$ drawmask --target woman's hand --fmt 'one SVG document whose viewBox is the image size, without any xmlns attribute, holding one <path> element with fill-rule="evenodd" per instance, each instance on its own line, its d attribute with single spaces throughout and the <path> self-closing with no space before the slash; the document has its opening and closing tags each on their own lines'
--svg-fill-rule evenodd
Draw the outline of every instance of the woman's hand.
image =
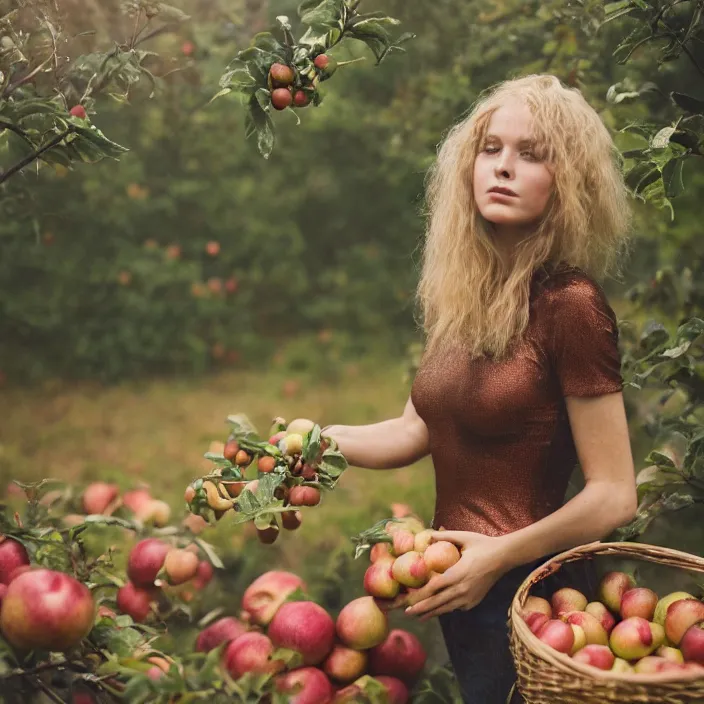
<svg viewBox="0 0 704 704">
<path fill-rule="evenodd" d="M 503 551 L 503 544 L 500 537 L 493 537 L 471 532 L 442 530 L 433 532 L 432 536 L 435 541 L 444 540 L 454 543 L 462 553 L 460 560 L 443 574 L 434 577 L 423 587 L 413 594 L 414 605 L 405 610 L 407 614 L 419 616 L 422 621 L 456 609 L 468 610 L 479 604 L 498 579 L 510 569 Z"/>
</svg>

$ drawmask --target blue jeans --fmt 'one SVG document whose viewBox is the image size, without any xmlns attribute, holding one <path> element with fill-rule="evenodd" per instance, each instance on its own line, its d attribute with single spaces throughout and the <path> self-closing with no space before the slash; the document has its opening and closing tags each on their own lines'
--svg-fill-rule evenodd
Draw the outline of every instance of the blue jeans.
<svg viewBox="0 0 704 704">
<path fill-rule="evenodd" d="M 516 673 L 509 647 L 509 640 L 507 623 L 510 604 L 519 586 L 533 569 L 548 560 L 550 555 L 534 563 L 523 565 L 505 574 L 487 594 L 480 604 L 468 611 L 458 610 L 439 616 L 445 642 L 460 689 L 464 704 L 507 704 L 507 698 L 516 679 Z M 590 599 L 594 598 L 597 585 L 593 562 L 582 560 L 562 567 L 558 572 L 543 580 L 531 590 L 531 594 L 549 599 L 553 592 L 562 587 L 569 586 L 581 591 Z M 520 704 L 524 699 L 516 692 L 511 700 L 511 704 Z"/>
</svg>

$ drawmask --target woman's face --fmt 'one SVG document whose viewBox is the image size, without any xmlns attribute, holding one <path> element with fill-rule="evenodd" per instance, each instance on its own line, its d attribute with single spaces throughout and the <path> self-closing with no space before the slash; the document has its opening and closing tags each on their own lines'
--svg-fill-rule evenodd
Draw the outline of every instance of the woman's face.
<svg viewBox="0 0 704 704">
<path fill-rule="evenodd" d="M 515 234 L 524 233 L 537 223 L 544 212 L 551 196 L 553 183 L 553 171 L 531 144 L 533 119 L 528 106 L 522 101 L 514 100 L 499 107 L 491 116 L 487 133 L 475 161 L 473 175 L 474 196 L 481 214 L 488 221 L 495 224 L 497 233 Z M 506 195 L 490 192 L 496 187 L 510 190 L 514 195 Z"/>
</svg>

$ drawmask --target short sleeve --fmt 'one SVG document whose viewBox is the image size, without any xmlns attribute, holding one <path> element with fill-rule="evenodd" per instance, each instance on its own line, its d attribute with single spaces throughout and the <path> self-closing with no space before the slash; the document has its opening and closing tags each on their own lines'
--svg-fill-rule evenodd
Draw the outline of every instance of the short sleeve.
<svg viewBox="0 0 704 704">
<path fill-rule="evenodd" d="M 553 365 L 563 396 L 595 396 L 617 392 L 623 389 L 623 379 L 621 373 L 621 357 L 618 345 L 618 329 L 616 317 L 601 288 L 587 276 L 574 278 L 554 292 L 552 304 L 552 328 L 548 333 L 550 342 L 549 347 Z"/>
</svg>

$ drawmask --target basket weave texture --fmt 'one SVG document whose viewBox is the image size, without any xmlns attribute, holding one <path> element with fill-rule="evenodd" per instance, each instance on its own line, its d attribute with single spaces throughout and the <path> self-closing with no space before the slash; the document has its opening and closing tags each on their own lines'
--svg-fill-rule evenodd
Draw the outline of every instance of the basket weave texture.
<svg viewBox="0 0 704 704">
<path fill-rule="evenodd" d="M 704 558 L 679 551 L 645 544 L 626 542 L 601 543 L 595 542 L 561 553 L 534 570 L 524 581 L 516 592 L 509 611 L 510 646 L 517 671 L 517 687 L 527 704 L 603 704 L 609 702 L 624 704 L 704 704 L 704 676 L 698 673 L 666 673 L 650 675 L 635 675 L 631 673 L 614 673 L 597 669 L 577 662 L 540 641 L 530 630 L 520 614 L 533 586 L 558 570 L 564 564 L 597 556 L 613 556 L 648 561 L 686 570 L 704 573 Z"/>
</svg>

